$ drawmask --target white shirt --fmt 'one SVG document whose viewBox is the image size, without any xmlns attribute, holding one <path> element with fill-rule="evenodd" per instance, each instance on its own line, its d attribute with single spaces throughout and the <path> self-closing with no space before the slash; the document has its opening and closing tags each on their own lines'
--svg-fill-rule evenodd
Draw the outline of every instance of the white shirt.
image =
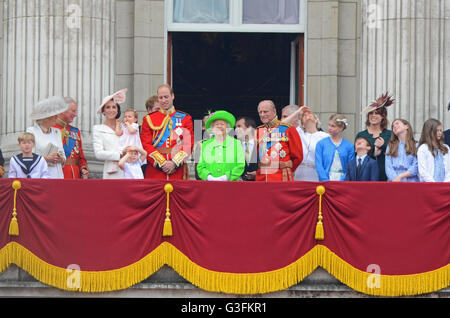
<svg viewBox="0 0 450 318">
<path fill-rule="evenodd" d="M 318 131 L 312 134 L 304 131 L 301 127 L 297 127 L 297 130 L 300 136 L 302 142 L 303 156 L 303 160 L 296 170 L 294 174 L 294 180 L 301 181 L 319 181 L 319 177 L 315 168 L 315 149 L 318 142 L 323 139 L 328 137 L 330 135 L 327 133 L 322 131 Z"/>
<path fill-rule="evenodd" d="M 124 165 L 124 173 L 125 179 L 144 179 L 144 177 L 143 172 L 141 166 L 143 165 L 139 157 L 138 161 L 134 163 L 125 162 Z"/>
<path fill-rule="evenodd" d="M 30 178 L 41 178 L 46 179 L 50 178 L 47 164 L 44 158 L 40 154 L 36 161 L 31 167 L 31 171 L 29 174 Z M 14 156 L 10 158 L 10 163 L 8 175 L 9 178 L 26 178 L 28 177 L 24 172 L 21 167 L 22 164 L 18 158 Z M 31 159 L 33 158 L 25 158 L 25 160 Z"/>
<path fill-rule="evenodd" d="M 33 152 L 40 155 L 44 155 L 44 151 L 50 142 L 58 148 L 58 153 L 65 159 L 65 154 L 64 149 L 62 143 L 61 131 L 59 129 L 52 127 L 50 129 L 50 133 L 45 135 L 41 128 L 37 123 L 35 126 L 26 128 L 26 131 L 35 135 L 35 147 L 33 148 Z M 56 164 L 48 164 L 49 178 L 58 179 L 64 179 L 64 176 L 61 163 Z"/>
<path fill-rule="evenodd" d="M 428 145 L 422 144 L 418 149 L 417 154 L 419 177 L 420 182 L 435 182 L 434 177 L 434 158 L 433 154 L 429 150 Z M 445 177 L 444 182 L 450 182 L 450 150 L 443 156 L 445 172 Z M 446 145 L 444 145 L 448 149 L 450 148 Z"/>
</svg>

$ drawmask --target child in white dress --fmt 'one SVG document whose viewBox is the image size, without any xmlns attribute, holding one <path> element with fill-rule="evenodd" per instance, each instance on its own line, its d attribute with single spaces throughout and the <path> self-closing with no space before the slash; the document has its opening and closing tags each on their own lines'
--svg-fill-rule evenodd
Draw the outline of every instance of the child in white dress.
<svg viewBox="0 0 450 318">
<path fill-rule="evenodd" d="M 124 117 L 123 122 L 119 119 L 117 120 L 116 125 L 116 129 L 115 131 L 116 135 L 120 137 L 119 151 L 123 152 L 127 146 L 135 146 L 138 148 L 143 149 L 142 144 L 140 138 L 137 112 L 133 109 L 127 109 L 124 113 Z M 107 173 L 112 173 L 117 172 L 119 166 L 115 166 Z M 115 163 L 118 165 L 118 162 Z"/>
</svg>

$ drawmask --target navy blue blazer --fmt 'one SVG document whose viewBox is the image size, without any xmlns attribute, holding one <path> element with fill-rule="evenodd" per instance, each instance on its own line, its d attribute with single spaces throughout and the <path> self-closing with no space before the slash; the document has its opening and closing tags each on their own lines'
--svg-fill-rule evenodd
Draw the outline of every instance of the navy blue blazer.
<svg viewBox="0 0 450 318">
<path fill-rule="evenodd" d="M 445 131 L 444 132 L 445 144 L 447 144 L 450 148 L 450 129 L 449 129 Z"/>
<path fill-rule="evenodd" d="M 347 170 L 346 177 L 345 181 L 379 181 L 379 170 L 378 165 L 376 160 L 368 156 L 365 157 L 362 163 L 360 171 L 359 176 L 357 176 L 357 156 L 353 160 L 348 163 L 346 170 Z"/>
</svg>

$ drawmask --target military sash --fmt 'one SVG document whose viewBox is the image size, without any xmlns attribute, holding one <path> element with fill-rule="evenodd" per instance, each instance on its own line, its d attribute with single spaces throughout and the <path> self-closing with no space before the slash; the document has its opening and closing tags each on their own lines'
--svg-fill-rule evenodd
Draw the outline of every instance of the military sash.
<svg viewBox="0 0 450 318">
<path fill-rule="evenodd" d="M 281 148 L 279 142 L 286 141 L 288 141 L 288 136 L 287 138 L 286 132 L 289 127 L 290 126 L 280 125 L 273 129 L 268 129 L 260 139 L 259 142 L 260 146 L 259 149 L 259 158 L 263 158 L 266 154 L 268 150 L 275 146 L 275 149 L 279 152 Z M 276 149 L 278 147 L 280 147 L 280 149 Z"/>
<path fill-rule="evenodd" d="M 179 137 L 182 133 L 182 130 L 180 130 L 182 125 L 182 120 L 185 118 L 186 114 L 178 112 L 175 112 L 171 118 L 168 114 L 165 120 L 163 122 L 163 126 L 153 144 L 154 148 L 158 148 L 164 145 L 168 138 L 170 138 L 172 131 L 175 131 Z"/>
<path fill-rule="evenodd" d="M 65 141 L 63 144 L 63 146 L 65 153 L 66 158 L 69 158 L 76 144 L 76 142 L 78 138 L 78 129 L 73 127 L 70 127 L 70 130 L 68 131 L 68 135 L 65 136 Z"/>
</svg>

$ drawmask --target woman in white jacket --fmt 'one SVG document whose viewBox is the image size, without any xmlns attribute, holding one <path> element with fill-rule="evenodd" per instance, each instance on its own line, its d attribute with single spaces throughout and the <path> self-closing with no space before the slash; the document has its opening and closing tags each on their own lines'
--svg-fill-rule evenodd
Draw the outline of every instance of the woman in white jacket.
<svg viewBox="0 0 450 318">
<path fill-rule="evenodd" d="M 429 119 L 424 124 L 420 140 L 417 154 L 419 175 L 420 181 L 427 182 L 450 182 L 450 151 L 448 146 L 444 144 L 443 135 L 443 126 L 437 119 Z"/>
<path fill-rule="evenodd" d="M 119 104 L 125 101 L 126 88 L 110 96 L 105 97 L 102 103 L 98 109 L 98 113 L 104 114 L 105 118 L 103 124 L 93 126 L 93 146 L 95 157 L 99 160 L 104 160 L 103 179 L 124 179 L 124 174 L 122 170 L 118 168 L 117 163 L 120 159 L 120 137 L 115 133 L 116 123 L 121 114 Z"/>
<path fill-rule="evenodd" d="M 26 129 L 27 132 L 33 134 L 35 138 L 35 145 L 33 152 L 43 156 L 48 166 L 49 178 L 58 179 L 63 179 L 64 177 L 62 167 L 64 164 L 66 159 L 62 141 L 61 132 L 59 129 L 52 127 L 56 122 L 57 115 L 66 111 L 69 107 L 62 97 L 55 96 L 41 101 L 34 106 L 30 115 L 30 118 L 35 121 L 35 125 Z"/>
</svg>

